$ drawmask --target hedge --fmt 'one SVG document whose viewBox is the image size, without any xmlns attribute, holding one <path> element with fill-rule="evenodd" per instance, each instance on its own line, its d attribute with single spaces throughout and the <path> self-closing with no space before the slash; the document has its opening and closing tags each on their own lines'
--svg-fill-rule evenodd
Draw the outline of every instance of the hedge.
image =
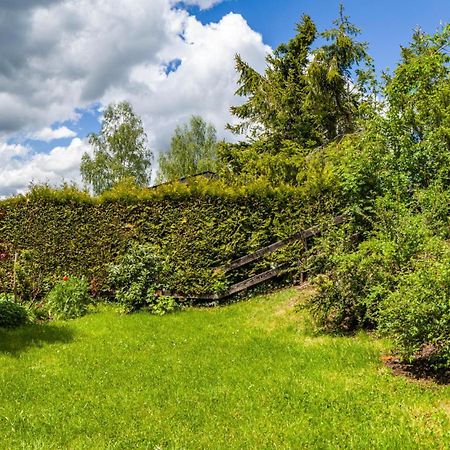
<svg viewBox="0 0 450 450">
<path fill-rule="evenodd" d="M 263 184 L 238 188 L 228 187 L 216 181 L 197 181 L 189 186 L 177 183 L 154 189 L 132 189 L 111 191 L 100 197 L 94 197 L 70 187 L 54 190 L 48 187 L 36 187 L 26 195 L 17 196 L 0 202 L 0 265 L 0 290 L 11 290 L 13 254 L 32 250 L 36 270 L 41 278 L 68 275 L 88 278 L 94 291 L 108 290 L 107 267 L 134 241 L 157 244 L 170 258 L 177 290 L 190 294 L 209 292 L 215 288 L 214 268 L 309 226 L 336 213 L 334 202 L 323 194 L 314 199 L 300 189 L 289 187 L 269 188 Z"/>
</svg>

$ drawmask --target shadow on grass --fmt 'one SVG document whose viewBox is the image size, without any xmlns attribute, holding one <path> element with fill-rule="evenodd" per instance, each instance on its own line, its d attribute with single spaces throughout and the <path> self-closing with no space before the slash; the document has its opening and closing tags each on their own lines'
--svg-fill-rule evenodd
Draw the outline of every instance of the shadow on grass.
<svg viewBox="0 0 450 450">
<path fill-rule="evenodd" d="M 450 385 L 450 369 L 449 369 L 442 365 L 438 365 L 440 361 L 436 361 L 431 358 L 419 357 L 411 362 L 406 362 L 396 357 L 385 357 L 383 360 L 386 366 L 392 369 L 394 375 L 403 376 L 420 381 L 431 381 L 443 385 Z"/>
<path fill-rule="evenodd" d="M 65 326 L 49 324 L 32 324 L 13 330 L 0 329 L 0 354 L 5 353 L 14 356 L 16 356 L 32 347 L 41 347 L 47 344 L 68 343 L 74 340 L 74 332 L 66 324 Z"/>
</svg>

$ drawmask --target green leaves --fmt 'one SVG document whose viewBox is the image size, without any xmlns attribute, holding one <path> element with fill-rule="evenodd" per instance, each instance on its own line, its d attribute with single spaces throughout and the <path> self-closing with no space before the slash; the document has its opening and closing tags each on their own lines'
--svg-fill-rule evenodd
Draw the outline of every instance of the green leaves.
<svg viewBox="0 0 450 450">
<path fill-rule="evenodd" d="M 83 279 L 79 279 L 75 277 L 64 277 L 64 280 L 57 282 L 45 299 L 45 308 L 51 318 L 56 319 L 72 319 L 86 315 L 88 305 L 92 302 L 92 300 L 89 294 L 89 284 Z"/>
<path fill-rule="evenodd" d="M 228 125 L 229 129 L 239 134 L 246 133 L 249 140 L 272 141 L 278 144 L 285 140 L 293 141 L 308 149 L 331 141 L 337 136 L 351 132 L 355 129 L 355 122 L 359 116 L 358 106 L 366 99 L 366 89 L 369 79 L 373 79 L 373 68 L 364 43 L 357 42 L 354 38 L 359 34 L 359 30 L 351 24 L 341 8 L 340 17 L 334 22 L 336 27 L 319 34 L 330 43 L 324 45 L 313 51 L 312 47 L 318 35 L 315 24 L 309 16 L 303 16 L 297 27 L 297 35 L 287 43 L 280 45 L 267 59 L 267 66 L 264 74 L 259 74 L 237 55 L 236 60 L 236 69 L 239 75 L 237 95 L 247 97 L 243 105 L 232 107 L 231 111 L 241 121 L 235 125 Z M 356 80 L 352 80 L 352 72 L 358 68 Z M 366 71 L 362 70 L 360 66 L 366 66 Z"/>
<path fill-rule="evenodd" d="M 177 127 L 172 138 L 170 148 L 167 153 L 161 153 L 158 161 L 159 165 L 158 182 L 171 181 L 177 180 L 183 177 L 196 174 L 207 171 L 215 171 L 217 163 L 217 146 L 216 131 L 213 125 L 207 123 L 199 116 L 192 116 L 188 124 Z"/>
<path fill-rule="evenodd" d="M 147 139 L 141 120 L 134 112 L 130 104 L 126 102 L 109 105 L 104 114 L 101 132 L 97 134 L 90 134 L 89 141 L 95 151 L 92 158 L 87 152 L 83 155 L 80 169 L 84 183 L 92 187 L 94 193 L 98 195 L 125 179 L 132 178 L 139 187 L 149 185 L 152 154 L 147 144 Z"/>
<path fill-rule="evenodd" d="M 28 315 L 26 309 L 22 306 L 14 302 L 13 296 L 8 294 L 0 293 L 0 328 L 14 328 L 19 326 L 24 325 L 29 322 Z"/>
</svg>

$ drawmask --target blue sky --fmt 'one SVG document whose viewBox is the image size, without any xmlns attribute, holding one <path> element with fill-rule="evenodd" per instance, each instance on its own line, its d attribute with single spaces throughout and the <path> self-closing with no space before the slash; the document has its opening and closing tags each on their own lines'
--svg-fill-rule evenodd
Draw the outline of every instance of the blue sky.
<svg viewBox="0 0 450 450">
<path fill-rule="evenodd" d="M 430 0 L 426 1 L 416 0 L 372 0 L 348 0 L 344 2 L 346 14 L 351 17 L 351 21 L 361 29 L 361 40 L 369 43 L 369 52 L 375 61 L 376 68 L 379 73 L 389 68 L 393 69 L 399 60 L 400 46 L 408 43 L 414 28 L 420 26 L 429 33 L 434 32 L 442 22 L 450 21 L 450 0 Z M 205 25 L 214 22 L 219 22 L 221 18 L 230 13 L 236 13 L 243 16 L 251 28 L 262 35 L 264 42 L 274 48 L 294 36 L 296 23 L 302 14 L 309 14 L 321 30 L 329 27 L 338 14 L 340 1 L 328 0 L 227 0 L 211 8 L 202 10 L 197 5 L 185 8 Z M 80 110 L 80 120 L 52 124 L 54 128 L 65 124 L 76 131 L 81 138 L 91 133 L 100 131 L 98 120 L 101 115 L 90 110 L 84 112 Z M 180 60 L 176 58 L 167 65 L 166 73 L 177 70 Z M 48 149 L 50 144 L 43 142 L 33 142 L 38 149 Z M 70 138 L 57 140 L 56 145 L 67 145 Z"/>
<path fill-rule="evenodd" d="M 374 57 L 376 65 L 378 71 L 394 67 L 399 57 L 400 45 L 406 45 L 409 41 L 414 27 L 421 26 L 426 32 L 433 33 L 439 26 L 441 22 L 450 22 L 450 0 L 347 0 L 343 2 L 346 14 L 350 16 L 352 22 L 362 29 L 361 39 L 369 43 L 370 54 Z M 241 14 L 245 17 L 251 28 L 258 32 L 262 33 L 265 42 L 273 48 L 286 41 L 294 35 L 294 27 L 300 16 L 304 13 L 311 16 L 320 30 L 327 28 L 338 15 L 340 1 L 330 0 L 227 0 L 210 9 L 202 11 L 196 6 L 189 9 L 204 23 L 217 21 L 227 13 L 234 12 Z"/>
<path fill-rule="evenodd" d="M 225 129 L 225 124 L 233 119 L 230 115 L 230 107 L 241 101 L 234 96 L 237 76 L 234 67 L 234 55 L 238 53 L 259 71 L 264 70 L 266 53 L 294 35 L 295 25 L 303 14 L 310 14 L 320 31 L 330 27 L 339 10 L 339 0 L 186 0 L 182 2 L 171 0 L 23 0 L 16 2 L 0 2 L 0 193 L 0 197 L 24 191 L 30 182 L 43 182 L 80 181 L 79 166 L 82 153 L 93 153 L 86 138 L 90 132 L 99 132 L 102 107 L 111 102 L 129 100 L 142 119 L 155 155 L 167 149 L 175 127 L 188 121 L 192 114 L 201 115 L 215 126 L 220 138 L 234 139 Z M 386 67 L 394 68 L 400 53 L 400 45 L 408 45 L 413 29 L 419 26 L 432 34 L 442 22 L 450 22 L 450 0 L 346 0 L 344 6 L 353 23 L 362 29 L 361 40 L 367 41 L 379 75 Z"/>
</svg>

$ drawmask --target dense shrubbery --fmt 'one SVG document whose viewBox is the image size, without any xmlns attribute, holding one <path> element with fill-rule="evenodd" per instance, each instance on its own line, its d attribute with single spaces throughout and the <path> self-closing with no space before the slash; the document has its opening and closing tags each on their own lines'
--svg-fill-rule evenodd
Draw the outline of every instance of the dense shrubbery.
<svg viewBox="0 0 450 450">
<path fill-rule="evenodd" d="M 89 294 L 89 285 L 84 279 L 80 279 L 73 277 L 66 277 L 61 281 L 56 283 L 45 299 L 45 308 L 51 318 L 56 319 L 73 319 L 85 315 L 87 311 L 88 307 L 92 300 Z"/>
<path fill-rule="evenodd" d="M 48 283 L 68 273 L 89 280 L 94 294 L 98 291 L 108 291 L 107 266 L 125 253 L 130 243 L 157 244 L 167 259 L 171 269 L 166 283 L 168 288 L 188 294 L 216 292 L 225 286 L 219 274 L 214 269 L 235 258 L 246 254 L 336 214 L 339 208 L 331 195 L 322 195 L 317 202 L 301 189 L 284 186 L 272 188 L 263 182 L 244 187 L 225 187 L 223 183 L 200 180 L 189 186 L 178 184 L 163 186 L 157 189 L 128 189 L 124 192 L 121 187 L 107 193 L 101 198 L 94 198 L 70 188 L 55 191 L 44 187 L 34 189 L 27 195 L 0 202 L 0 236 L 10 247 L 8 260 L 0 261 L 0 270 L 7 271 L 6 282 L 0 289 L 12 290 L 12 256 L 15 251 L 32 250 L 33 262 L 33 279 Z M 40 298 L 48 291 L 47 284 L 41 284 Z"/>
<path fill-rule="evenodd" d="M 450 165 L 450 102 L 450 57 L 445 49 L 450 41 L 450 27 L 446 26 L 432 37 L 417 30 L 410 46 L 402 49 L 402 60 L 392 76 L 388 76 L 382 90 L 383 97 L 382 110 L 362 121 L 360 132 L 324 149 L 345 201 L 346 208 L 354 217 L 352 230 L 337 241 L 334 236 L 321 240 L 330 252 L 329 258 L 316 257 L 325 273 L 317 278 L 318 293 L 312 301 L 311 308 L 319 323 L 329 329 L 352 330 L 359 328 L 376 328 L 394 339 L 400 352 L 408 358 L 425 351 L 442 363 L 450 365 L 449 343 L 450 339 L 448 265 L 449 261 Z M 359 240 L 358 244 L 350 237 L 356 233 Z"/>
<path fill-rule="evenodd" d="M 403 355 L 409 358 L 426 353 L 437 365 L 450 365 L 450 248 L 448 244 L 443 242 L 438 242 L 437 248 L 430 249 L 423 259 L 418 259 L 415 263 L 412 271 L 401 276 L 396 290 L 388 295 L 380 305 L 379 325 L 382 332 L 393 338 L 396 345 Z"/>
<path fill-rule="evenodd" d="M 14 302 L 13 296 L 8 294 L 0 293 L 0 328 L 14 328 L 19 326 L 24 325 L 28 322 L 28 314 L 26 309 L 21 305 Z"/>
<path fill-rule="evenodd" d="M 152 302 L 156 296 L 156 291 L 162 289 L 162 274 L 165 261 L 159 257 L 159 253 L 155 247 L 151 245 L 138 245 L 134 244 L 126 254 L 119 258 L 117 262 L 109 267 L 109 277 L 112 287 L 115 291 L 116 300 L 123 306 L 126 311 L 131 311 L 136 310 Z"/>
<path fill-rule="evenodd" d="M 318 291 L 311 301 L 311 308 L 318 322 L 327 329 L 338 329 L 350 331 L 360 328 L 378 328 L 384 333 L 393 338 L 404 355 L 410 356 L 426 346 L 431 346 L 434 350 L 436 357 L 447 358 L 450 338 L 449 303 L 450 288 L 446 266 L 450 263 L 450 249 L 446 240 L 450 235 L 448 224 L 448 192 L 436 188 L 419 192 L 413 202 L 408 206 L 391 198 L 381 198 L 377 200 L 371 232 L 367 239 L 355 246 L 344 239 L 340 241 L 333 240 L 335 246 L 329 246 L 331 254 L 327 262 L 326 273 L 316 277 Z"/>
</svg>

